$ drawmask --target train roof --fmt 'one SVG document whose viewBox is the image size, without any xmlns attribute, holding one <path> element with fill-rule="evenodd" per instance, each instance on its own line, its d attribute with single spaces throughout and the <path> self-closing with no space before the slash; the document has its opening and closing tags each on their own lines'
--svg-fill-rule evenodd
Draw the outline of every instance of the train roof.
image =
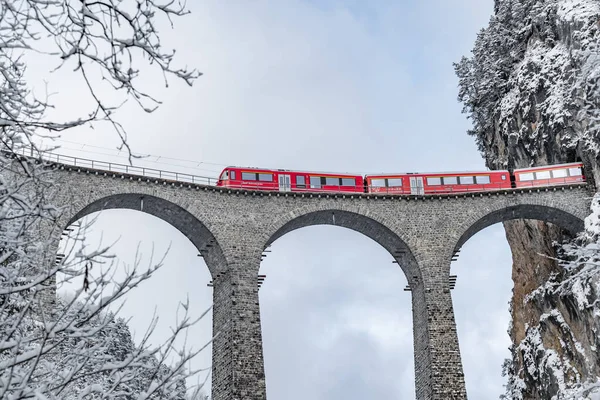
<svg viewBox="0 0 600 400">
<path fill-rule="evenodd" d="M 583 165 L 583 162 L 570 162 L 572 163 L 553 164 L 549 165 L 537 166 L 528 167 L 516 169 L 513 171 L 517 172 L 530 170 L 534 170 L 550 168 L 557 168 L 570 166 L 577 165 Z"/>
</svg>

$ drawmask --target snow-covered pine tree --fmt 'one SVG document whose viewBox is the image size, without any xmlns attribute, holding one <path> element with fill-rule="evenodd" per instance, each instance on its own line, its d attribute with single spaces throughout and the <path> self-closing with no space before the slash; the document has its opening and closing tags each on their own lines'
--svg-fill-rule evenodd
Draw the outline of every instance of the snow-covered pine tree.
<svg viewBox="0 0 600 400">
<path fill-rule="evenodd" d="M 463 58 L 455 67 L 459 80 L 459 98 L 474 127 L 470 130 L 491 169 L 513 168 L 583 160 L 591 179 L 600 183 L 598 119 L 600 100 L 599 82 L 600 4 L 597 0 L 497 0 L 488 26 L 479 33 L 471 56 Z M 559 228 L 536 221 L 515 221 L 504 224 L 513 255 L 513 279 L 515 283 L 511 305 L 512 322 L 509 331 L 512 341 L 512 359 L 505 362 L 505 370 L 508 374 L 506 397 L 510 399 L 570 399 L 577 387 L 595 383 L 600 375 L 600 365 L 596 358 L 596 346 L 600 345 L 597 328 L 598 318 L 594 307 L 585 306 L 580 297 L 582 289 L 592 305 L 597 294 L 597 274 L 593 268 L 584 280 L 576 268 L 564 268 L 552 258 L 557 255 L 553 242 L 566 239 Z"/>
<path fill-rule="evenodd" d="M 115 317 L 112 312 L 103 312 L 88 319 L 91 309 L 74 303 L 70 308 L 68 302 L 59 298 L 56 305 L 57 310 L 70 310 L 63 317 L 63 321 L 76 321 L 75 325 L 83 322 L 87 328 L 80 329 L 78 336 L 67 332 L 59 332 L 48 341 L 58 344 L 42 356 L 36 371 L 31 377 L 32 382 L 39 383 L 39 390 L 50 382 L 55 386 L 46 387 L 49 392 L 65 400 L 78 400 L 85 392 L 90 393 L 82 397 L 89 399 L 102 399 L 114 397 L 125 400 L 137 398 L 158 382 L 165 382 L 156 392 L 149 395 L 148 399 L 186 400 L 186 389 L 185 374 L 160 363 L 156 356 L 156 350 L 145 345 L 135 346 L 129 328 L 124 319 Z M 39 329 L 37 321 L 28 320 L 34 325 L 29 328 L 34 332 Z"/>
</svg>

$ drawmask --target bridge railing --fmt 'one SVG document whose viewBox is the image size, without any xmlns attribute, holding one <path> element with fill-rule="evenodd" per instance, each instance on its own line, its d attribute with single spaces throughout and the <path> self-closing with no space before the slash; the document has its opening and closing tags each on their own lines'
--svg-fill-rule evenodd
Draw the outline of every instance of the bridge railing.
<svg viewBox="0 0 600 400">
<path fill-rule="evenodd" d="M 29 149 L 24 148 L 13 152 L 24 156 L 37 158 L 48 162 L 83 168 L 92 169 L 100 171 L 132 175 L 149 178 L 169 180 L 178 182 L 205 185 L 216 185 L 218 178 L 201 176 L 179 172 L 162 170 L 132 165 L 95 160 L 49 152 L 33 152 Z"/>
</svg>

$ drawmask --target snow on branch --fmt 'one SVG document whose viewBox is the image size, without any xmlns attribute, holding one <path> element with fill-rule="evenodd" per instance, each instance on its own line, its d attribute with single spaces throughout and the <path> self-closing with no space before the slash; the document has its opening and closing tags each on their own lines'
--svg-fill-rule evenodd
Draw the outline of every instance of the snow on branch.
<svg viewBox="0 0 600 400">
<path fill-rule="evenodd" d="M 116 263 L 107 256 L 106 249 L 78 253 L 56 261 L 57 242 L 64 226 L 59 226 L 63 210 L 52 203 L 53 195 L 58 189 L 52 170 L 39 156 L 35 138 L 47 136 L 53 137 L 62 131 L 99 121 L 110 122 L 131 156 L 125 131 L 114 115 L 125 100 L 132 99 L 146 112 L 153 112 L 161 102 L 141 87 L 140 78 L 147 70 L 158 71 L 167 86 L 169 76 L 190 84 L 200 75 L 197 70 L 175 66 L 175 51 L 164 49 L 159 31 L 176 18 L 189 13 L 182 2 L 171 0 L 0 0 L 0 398 L 12 400 L 23 399 L 106 399 L 169 399 L 178 400 L 202 398 L 199 387 L 186 389 L 186 381 L 203 371 L 190 371 L 187 366 L 190 360 L 206 348 L 175 350 L 175 343 L 184 340 L 187 330 L 198 321 L 189 318 L 187 304 L 182 304 L 169 339 L 157 347 L 149 344 L 155 324 L 151 324 L 139 345 L 134 344 L 125 321 L 118 318 L 118 303 L 161 267 L 161 263 L 142 269 L 137 262 L 122 279 L 114 280 Z M 57 107 L 49 93 L 40 96 L 28 79 L 27 66 L 36 57 L 41 57 L 50 66 L 80 78 L 92 102 L 92 108 L 65 121 L 53 120 L 50 111 Z M 82 284 L 70 299 L 56 298 L 57 274 Z M 15 154 L 24 147 L 33 147 L 30 159 Z M 70 239 L 81 243 L 82 237 Z"/>
<path fill-rule="evenodd" d="M 175 51 L 163 49 L 159 30 L 166 24 L 172 24 L 174 18 L 188 13 L 183 2 L 172 0 L 0 0 L 0 139 L 6 148 L 22 143 L 34 144 L 32 139 L 35 135 L 55 133 L 96 121 L 109 121 L 120 137 L 123 146 L 127 147 L 126 133 L 121 124 L 114 118 L 114 114 L 124 101 L 115 99 L 115 94 L 122 93 L 125 99 L 134 99 L 145 112 L 153 112 L 161 102 L 140 88 L 139 79 L 142 70 L 156 69 L 162 76 L 167 87 L 170 75 L 191 85 L 201 74 L 193 69 L 175 66 L 174 61 Z M 68 121 L 47 120 L 47 111 L 55 107 L 48 95 L 41 97 L 35 95 L 29 82 L 25 78 L 26 60 L 37 55 L 43 56 L 56 66 L 55 70 L 69 69 L 80 76 L 95 106 L 86 113 Z M 108 85 L 111 89 L 108 95 L 99 87 Z"/>
</svg>

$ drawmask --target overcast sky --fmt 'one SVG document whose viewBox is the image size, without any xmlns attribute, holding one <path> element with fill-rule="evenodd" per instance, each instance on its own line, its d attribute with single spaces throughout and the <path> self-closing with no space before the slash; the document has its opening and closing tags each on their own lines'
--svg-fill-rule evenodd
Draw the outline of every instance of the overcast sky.
<svg viewBox="0 0 600 400">
<path fill-rule="evenodd" d="M 127 130 L 133 150 L 159 156 L 163 170 L 185 167 L 199 175 L 215 175 L 226 165 L 235 165 L 361 173 L 378 172 L 477 170 L 485 167 L 473 141 L 465 132 L 470 127 L 457 100 L 457 81 L 451 64 L 470 52 L 478 30 L 485 26 L 492 12 L 493 0 L 318 1 L 284 0 L 275 1 L 190 1 L 191 15 L 176 21 L 174 30 L 163 29 L 166 45 L 177 47 L 177 61 L 196 67 L 205 74 L 191 88 L 173 81 L 168 91 L 154 85 L 160 81 L 148 78 L 143 83 L 165 103 L 151 116 L 128 104 L 118 116 Z M 391 399 L 414 399 L 411 294 L 402 290 L 407 280 L 385 249 L 361 234 L 338 227 L 322 226 L 299 229 L 277 240 L 260 269 L 267 277 L 260 294 L 268 398 L 272 400 Z M 508 355 L 508 303 L 511 293 L 511 258 L 502 227 L 497 225 L 480 232 L 467 242 L 451 271 L 459 276 L 456 289 L 452 292 L 469 399 L 495 399 L 502 391 L 501 363 Z M 113 250 L 121 261 L 131 265 L 138 242 L 146 262 L 153 246 L 157 256 L 171 246 L 163 270 L 128 299 L 123 314 L 132 316 L 132 329 L 142 333 L 156 304 L 161 320 L 156 338 L 168 331 L 176 303 L 188 294 L 197 315 L 210 305 L 212 292 L 208 270 L 192 244 L 174 228 L 159 219 L 134 211 L 113 210 L 102 213 L 89 237 L 90 246 L 119 239 Z M 101 159 L 119 160 L 111 149 L 119 142 L 108 128 L 65 133 L 62 153 Z M 60 115 L 73 115 L 85 109 L 86 99 L 77 80 L 58 72 L 49 82 L 59 104 L 68 105 L 55 111 Z M 189 338 L 198 347 L 210 337 L 211 321 L 206 319 Z M 195 366 L 210 364 L 209 352 Z M 32 70 L 42 77 L 42 65 L 31 65 Z"/>
</svg>

